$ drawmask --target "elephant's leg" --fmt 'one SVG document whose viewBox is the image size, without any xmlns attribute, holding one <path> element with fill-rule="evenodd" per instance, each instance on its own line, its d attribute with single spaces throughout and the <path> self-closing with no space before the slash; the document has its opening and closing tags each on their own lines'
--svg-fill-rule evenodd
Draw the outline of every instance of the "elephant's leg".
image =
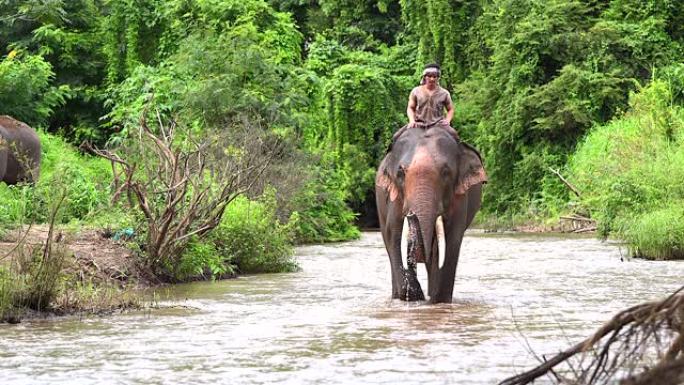
<svg viewBox="0 0 684 385">
<path fill-rule="evenodd" d="M 445 253 L 445 261 L 444 266 L 440 269 L 438 265 L 436 252 L 427 267 L 428 275 L 428 291 L 430 303 L 450 303 L 452 300 L 453 290 L 458 262 L 461 242 L 461 238 L 451 239 L 447 235 L 447 247 Z"/>
<path fill-rule="evenodd" d="M 465 197 L 453 200 L 452 205 L 445 223 L 445 231 L 446 245 L 444 266 L 440 269 L 438 265 L 438 248 L 435 241 L 432 250 L 432 257 L 428 269 L 428 291 L 431 303 L 450 303 L 452 299 L 455 276 L 459 258 L 461 245 L 464 233 L 469 219 L 467 214 L 467 199 Z"/>
<path fill-rule="evenodd" d="M 2 139 L 0 136 L 0 181 L 4 181 L 5 176 L 6 172 L 8 157 L 8 152 L 7 148 L 3 146 Z"/>
<path fill-rule="evenodd" d="M 21 166 L 12 151 L 8 151 L 7 157 L 6 168 L 3 179 L 7 184 L 13 185 L 17 183 L 20 179 Z"/>
<path fill-rule="evenodd" d="M 400 251 L 401 235 L 402 223 L 400 218 L 391 211 L 396 208 L 391 205 L 384 205 L 384 202 L 380 202 L 379 209 L 381 227 L 383 239 L 388 253 L 391 270 L 392 286 L 392 298 L 400 298 L 401 294 L 401 288 L 403 281 L 403 270 Z"/>
</svg>

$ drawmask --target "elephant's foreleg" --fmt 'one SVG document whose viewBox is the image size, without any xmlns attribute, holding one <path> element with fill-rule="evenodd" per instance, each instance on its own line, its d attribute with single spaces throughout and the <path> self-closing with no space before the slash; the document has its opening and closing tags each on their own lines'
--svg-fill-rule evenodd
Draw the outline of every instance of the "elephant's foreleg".
<svg viewBox="0 0 684 385">
<path fill-rule="evenodd" d="M 453 290 L 460 249 L 460 238 L 456 241 L 452 241 L 450 245 L 447 241 L 447 249 L 445 253 L 445 261 L 444 266 L 440 269 L 435 257 L 432 260 L 428 267 L 428 291 L 430 303 L 450 303 L 452 300 Z"/>
<path fill-rule="evenodd" d="M 382 233 L 389 258 L 392 282 L 392 297 L 397 299 L 401 297 L 401 290 L 403 279 L 403 273 L 400 250 L 401 234 L 401 222 L 392 219 L 389 215 L 382 229 Z"/>
<path fill-rule="evenodd" d="M 449 303 L 452 301 L 453 289 L 463 236 L 465 231 L 465 216 L 461 216 L 447 222 L 445 234 L 446 242 L 445 259 L 444 266 L 440 269 L 438 265 L 437 259 L 438 248 L 436 244 L 433 247 L 433 256 L 427 268 L 428 272 L 428 291 L 430 303 Z"/>
</svg>

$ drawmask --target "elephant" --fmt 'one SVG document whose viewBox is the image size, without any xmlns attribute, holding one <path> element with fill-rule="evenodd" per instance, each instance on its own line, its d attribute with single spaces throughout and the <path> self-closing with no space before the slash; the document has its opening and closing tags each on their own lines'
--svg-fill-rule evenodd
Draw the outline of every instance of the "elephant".
<svg viewBox="0 0 684 385">
<path fill-rule="evenodd" d="M 21 182 L 33 182 L 37 180 L 40 171 L 41 155 L 41 146 L 39 138 L 35 130 L 26 124 L 3 114 L 0 118 L 0 180 L 11 185 Z"/>
<path fill-rule="evenodd" d="M 429 303 L 451 303 L 455 276 L 463 236 L 481 205 L 482 187 L 487 181 L 481 156 L 473 147 L 461 141 L 453 128 L 446 126 L 434 126 L 429 128 L 403 128 L 395 134 L 389 149 L 377 170 L 375 184 L 376 200 L 381 232 L 391 265 L 392 297 L 407 301 L 426 300 L 415 271 L 418 263 L 424 263 L 427 271 Z"/>
</svg>

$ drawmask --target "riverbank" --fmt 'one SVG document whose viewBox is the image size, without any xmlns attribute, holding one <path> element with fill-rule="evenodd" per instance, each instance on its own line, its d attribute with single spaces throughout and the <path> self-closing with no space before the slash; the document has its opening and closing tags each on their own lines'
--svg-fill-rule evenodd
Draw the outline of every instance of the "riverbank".
<svg viewBox="0 0 684 385">
<path fill-rule="evenodd" d="M 140 292 L 145 289 L 157 287 L 165 284 L 144 269 L 135 249 L 134 239 L 126 239 L 116 232 L 104 229 L 80 228 L 56 231 L 53 247 L 58 250 L 59 265 L 56 293 L 50 303 L 38 311 L 26 306 L 8 306 L 8 302 L 17 301 L 9 298 L 7 292 L 13 292 L 9 296 L 22 296 L 16 291 L 29 290 L 25 285 L 31 285 L 31 266 L 35 265 L 48 237 L 49 229 L 48 225 L 34 225 L 29 227 L 7 231 L 0 237 L 0 286 L 12 285 L 12 290 L 0 290 L 0 311 L 0 322 L 18 323 L 23 319 L 30 319 L 79 314 L 107 314 L 143 307 L 143 301 Z M 472 226 L 485 233 L 500 232 L 539 233 L 591 233 L 593 229 L 587 229 L 577 226 L 583 222 L 561 220 L 554 224 L 526 222 L 494 222 L 486 219 Z M 2 268 L 13 273 L 3 277 Z M 13 281 L 7 278 L 13 275 L 18 278 Z"/>
<path fill-rule="evenodd" d="M 592 234 L 596 233 L 597 229 L 597 225 L 596 220 L 577 215 L 567 215 L 554 218 L 533 218 L 520 216 L 503 218 L 492 216 L 478 215 L 470 228 L 476 228 L 483 229 L 484 232 L 508 232 L 531 233 Z"/>
<path fill-rule="evenodd" d="M 77 314 L 104 314 L 142 307 L 142 301 L 137 292 L 142 289 L 159 285 L 159 281 L 141 267 L 130 244 L 123 240 L 113 237 L 113 233 L 104 230 L 90 229 L 59 230 L 54 234 L 49 254 L 44 252 L 49 234 L 49 225 L 35 225 L 7 231 L 0 238 L 0 322 L 18 323 L 23 319 L 28 319 Z"/>
</svg>

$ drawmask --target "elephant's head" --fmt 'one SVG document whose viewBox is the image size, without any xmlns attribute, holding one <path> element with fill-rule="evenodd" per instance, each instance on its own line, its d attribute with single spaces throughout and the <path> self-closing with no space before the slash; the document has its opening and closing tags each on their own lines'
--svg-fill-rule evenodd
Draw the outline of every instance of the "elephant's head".
<svg viewBox="0 0 684 385">
<path fill-rule="evenodd" d="M 477 199 L 477 207 L 469 213 L 466 195 L 470 188 L 487 181 L 480 156 L 476 150 L 459 140 L 452 129 L 447 127 L 434 127 L 427 130 L 419 129 L 407 129 L 395 138 L 389 152 L 381 164 L 376 177 L 376 191 L 381 225 L 388 233 L 383 233 L 389 251 L 394 238 L 397 228 L 401 228 L 401 239 L 400 246 L 403 269 L 407 269 L 410 263 L 425 262 L 429 270 L 439 271 L 452 259 L 454 273 L 463 232 L 479 207 L 479 189 Z M 450 248 L 449 242 L 457 242 L 458 246 Z"/>
</svg>

